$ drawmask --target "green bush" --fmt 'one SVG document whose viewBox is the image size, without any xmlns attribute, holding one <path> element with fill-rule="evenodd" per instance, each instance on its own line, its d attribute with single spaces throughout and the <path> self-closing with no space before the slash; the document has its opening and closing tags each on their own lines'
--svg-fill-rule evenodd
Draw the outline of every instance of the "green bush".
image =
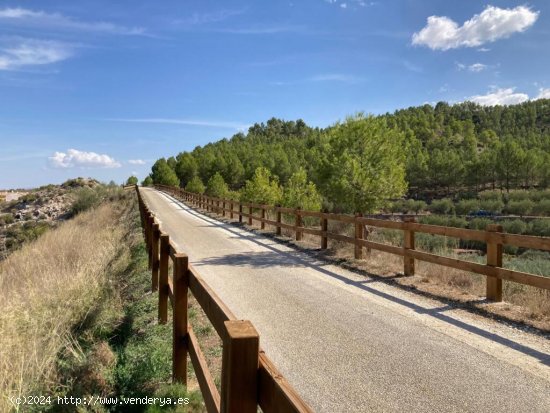
<svg viewBox="0 0 550 413">
<path fill-rule="evenodd" d="M 446 224 L 447 226 L 459 228 L 467 228 L 468 226 L 468 221 L 464 218 L 453 216 L 451 218 L 450 216 Z"/>
<path fill-rule="evenodd" d="M 503 227 L 504 232 L 515 234 L 522 234 L 526 233 L 528 226 L 525 222 L 519 219 L 514 219 L 516 220 L 506 220 L 501 223 Z"/>
<path fill-rule="evenodd" d="M 14 218 L 12 214 L 5 214 L 0 216 L 0 225 L 8 225 L 13 223 L 14 222 Z"/>
<path fill-rule="evenodd" d="M 206 189 L 206 194 L 212 197 L 219 198 L 225 198 L 229 190 L 228 186 L 225 182 L 223 177 L 217 171 L 208 181 Z"/>
<path fill-rule="evenodd" d="M 410 210 L 417 214 L 422 211 L 427 209 L 427 203 L 421 200 L 410 200 L 413 202 L 410 202 Z"/>
<path fill-rule="evenodd" d="M 528 199 L 518 200 L 509 201 L 504 210 L 508 213 L 522 216 L 529 215 L 532 211 L 534 206 L 534 202 Z"/>
<path fill-rule="evenodd" d="M 198 194 L 202 194 L 204 193 L 206 188 L 201 180 L 198 176 L 194 176 L 187 184 L 185 188 L 187 190 L 186 191 Z"/>
<path fill-rule="evenodd" d="M 480 209 L 488 211 L 499 214 L 503 211 L 504 207 L 504 202 L 501 200 L 482 200 L 480 203 Z"/>
<path fill-rule="evenodd" d="M 428 210 L 434 213 L 441 214 L 454 214 L 455 211 L 454 204 L 451 199 L 447 198 L 442 198 L 444 199 L 437 200 L 433 200 L 429 206 L 428 205 Z"/>
<path fill-rule="evenodd" d="M 550 199 L 542 199 L 534 203 L 532 210 L 533 214 L 541 216 L 550 216 Z"/>
<path fill-rule="evenodd" d="M 468 225 L 469 229 L 482 230 L 486 230 L 486 227 L 494 223 L 493 221 L 487 218 L 475 218 L 471 220 L 470 220 Z"/>
<path fill-rule="evenodd" d="M 475 200 L 471 199 L 469 200 L 462 200 L 458 202 L 455 206 L 456 213 L 459 215 L 466 215 L 472 212 L 474 212 L 480 209 L 480 204 L 478 200 Z"/>
<path fill-rule="evenodd" d="M 304 169 L 301 168 L 290 177 L 286 185 L 283 189 L 282 204 L 283 206 L 293 208 L 301 208 L 305 210 L 316 211 L 320 211 L 322 204 L 322 198 L 317 189 L 314 183 L 307 180 L 307 175 Z"/>
<path fill-rule="evenodd" d="M 511 190 L 507 195 L 508 200 L 511 201 L 519 201 L 528 200 L 532 197 L 531 196 L 530 192 L 525 190 Z"/>
<path fill-rule="evenodd" d="M 531 235 L 540 236 L 550 237 L 550 219 L 535 219 L 529 223 L 528 233 Z"/>
<path fill-rule="evenodd" d="M 458 248 L 459 244 L 459 240 L 456 238 L 447 237 L 422 233 L 417 233 L 415 236 L 415 247 L 418 249 L 430 252 L 444 252 L 449 249 L 454 249 Z"/>
<path fill-rule="evenodd" d="M 73 191 L 73 202 L 71 206 L 70 212 L 74 215 L 76 215 L 87 210 L 96 206 L 100 203 L 101 199 L 97 191 L 88 187 L 82 187 Z"/>
<path fill-rule="evenodd" d="M 277 176 L 273 177 L 271 173 L 267 168 L 260 167 L 255 170 L 254 177 L 250 180 L 247 180 L 245 186 L 241 191 L 241 201 L 260 204 L 275 205 L 282 199 L 282 191 Z"/>
<path fill-rule="evenodd" d="M 495 190 L 489 190 L 487 191 L 483 191 L 478 194 L 479 199 L 483 201 L 489 200 L 498 201 L 502 201 L 502 195 L 501 191 Z"/>
</svg>

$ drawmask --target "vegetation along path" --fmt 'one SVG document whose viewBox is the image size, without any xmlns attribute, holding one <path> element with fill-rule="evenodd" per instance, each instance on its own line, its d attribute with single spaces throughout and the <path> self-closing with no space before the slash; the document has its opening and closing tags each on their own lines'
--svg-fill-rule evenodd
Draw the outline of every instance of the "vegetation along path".
<svg viewBox="0 0 550 413">
<path fill-rule="evenodd" d="M 294 387 L 315 410 L 322 412 L 406 411 L 494 411 L 497 405 L 499 411 L 546 411 L 550 405 L 550 348 L 549 341 L 450 307 L 440 302 L 429 300 L 323 262 L 259 234 L 207 217 L 163 193 L 152 189 L 141 189 L 144 198 L 161 222 L 161 227 L 178 247 L 189 255 L 190 261 L 237 317 L 251 320 L 260 333 L 262 346 Z"/>
</svg>

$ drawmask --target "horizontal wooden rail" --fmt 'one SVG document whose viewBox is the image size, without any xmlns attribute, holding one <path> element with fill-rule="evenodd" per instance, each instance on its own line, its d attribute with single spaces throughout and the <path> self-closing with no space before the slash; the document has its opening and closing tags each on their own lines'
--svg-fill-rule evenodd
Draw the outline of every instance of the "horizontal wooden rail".
<svg viewBox="0 0 550 413">
<path fill-rule="evenodd" d="M 550 251 L 550 238 L 503 233 L 501 226 L 493 229 L 490 225 L 486 230 L 475 230 L 418 223 L 412 218 L 402 221 L 363 217 L 358 214 L 356 216 L 315 211 L 308 211 L 279 206 L 250 203 L 190 193 L 180 188 L 157 185 L 157 188 L 200 208 L 215 203 L 219 206 L 231 205 L 231 208 L 208 208 L 218 213 L 237 215 L 240 223 L 246 217 L 250 226 L 254 221 L 259 222 L 262 229 L 267 225 L 275 227 L 276 234 L 280 235 L 283 228 L 294 232 L 298 241 L 304 233 L 320 237 L 322 250 L 328 248 L 328 239 L 355 245 L 355 259 L 363 258 L 363 248 L 376 250 L 402 256 L 404 265 L 403 274 L 408 275 L 415 275 L 415 259 L 483 275 L 487 277 L 487 297 L 498 302 L 502 299 L 502 285 L 500 280 L 505 280 L 545 289 L 550 289 L 550 278 L 538 275 L 502 268 L 503 246 L 510 245 L 518 247 Z M 483 264 L 437 255 L 417 250 L 415 246 L 415 232 L 439 236 L 456 238 L 461 240 L 481 242 L 487 244 L 487 263 Z M 403 231 L 402 246 L 389 245 L 368 240 L 368 235 L 372 227 Z M 328 222 L 338 222 L 354 225 L 353 236 L 328 231 Z M 319 227 L 304 226 L 304 219 L 319 219 Z M 294 217 L 294 224 L 283 222 L 282 215 Z M 275 212 L 277 220 L 266 218 L 268 211 Z"/>
<path fill-rule="evenodd" d="M 167 302 L 169 301 L 173 310 L 173 381 L 187 383 L 187 354 L 192 362 L 206 408 L 209 413 L 256 413 L 258 404 L 265 413 L 311 413 L 311 409 L 300 397 L 259 347 L 259 336 L 249 321 L 237 320 L 231 311 L 200 276 L 195 268 L 189 265 L 187 256 L 178 251 L 177 247 L 162 230 L 160 223 L 143 200 L 140 192 L 136 186 L 141 219 L 152 276 L 152 286 L 159 289 L 159 323 L 167 323 Z M 217 389 L 193 329 L 189 322 L 187 296 L 189 292 L 194 296 L 223 342 L 221 394 Z M 218 201 L 202 197 L 193 200 L 203 206 L 221 213 L 224 208 L 217 208 Z M 173 274 L 167 273 L 170 258 L 173 262 Z"/>
</svg>

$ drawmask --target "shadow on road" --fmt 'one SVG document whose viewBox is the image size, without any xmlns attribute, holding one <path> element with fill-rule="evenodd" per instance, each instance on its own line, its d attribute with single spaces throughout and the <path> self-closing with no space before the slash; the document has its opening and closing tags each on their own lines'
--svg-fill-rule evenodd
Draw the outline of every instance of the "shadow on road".
<svg viewBox="0 0 550 413">
<path fill-rule="evenodd" d="M 252 233 L 245 229 L 239 228 L 232 224 L 218 221 L 202 214 L 164 193 L 160 193 L 172 204 L 208 224 L 203 227 L 218 227 L 230 233 L 236 238 L 249 240 L 268 250 L 261 252 L 249 252 L 241 254 L 231 254 L 205 259 L 194 264 L 195 267 L 210 265 L 228 265 L 261 268 L 266 268 L 278 266 L 311 268 L 325 275 L 392 302 L 408 308 L 420 314 L 425 314 L 452 325 L 538 359 L 542 364 L 550 366 L 550 355 L 531 348 L 499 335 L 448 316 L 444 312 L 458 307 L 449 303 L 439 308 L 426 308 L 416 303 L 399 298 L 378 290 L 366 284 L 382 283 L 388 280 L 378 278 L 356 281 L 324 268 L 332 264 L 314 258 L 301 251 L 296 250 L 291 252 L 283 251 L 273 246 L 278 244 L 276 241 L 261 235 Z M 376 277 L 376 274 L 365 274 L 369 276 Z"/>
</svg>

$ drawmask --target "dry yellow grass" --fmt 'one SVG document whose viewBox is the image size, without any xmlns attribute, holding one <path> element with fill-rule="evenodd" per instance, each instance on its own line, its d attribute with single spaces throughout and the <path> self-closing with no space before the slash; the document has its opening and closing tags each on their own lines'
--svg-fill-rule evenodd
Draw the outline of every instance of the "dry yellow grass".
<svg viewBox="0 0 550 413">
<path fill-rule="evenodd" d="M 32 395 L 54 388 L 56 383 L 56 361 L 61 349 L 78 352 L 78 347 L 71 333 L 74 327 L 84 320 L 101 296 L 102 290 L 109 278 L 125 260 L 121 242 L 125 234 L 125 226 L 120 223 L 124 207 L 120 204 L 106 204 L 83 214 L 53 230 L 14 253 L 0 265 L 0 411 L 5 412 L 13 408 L 7 397 Z"/>
</svg>

